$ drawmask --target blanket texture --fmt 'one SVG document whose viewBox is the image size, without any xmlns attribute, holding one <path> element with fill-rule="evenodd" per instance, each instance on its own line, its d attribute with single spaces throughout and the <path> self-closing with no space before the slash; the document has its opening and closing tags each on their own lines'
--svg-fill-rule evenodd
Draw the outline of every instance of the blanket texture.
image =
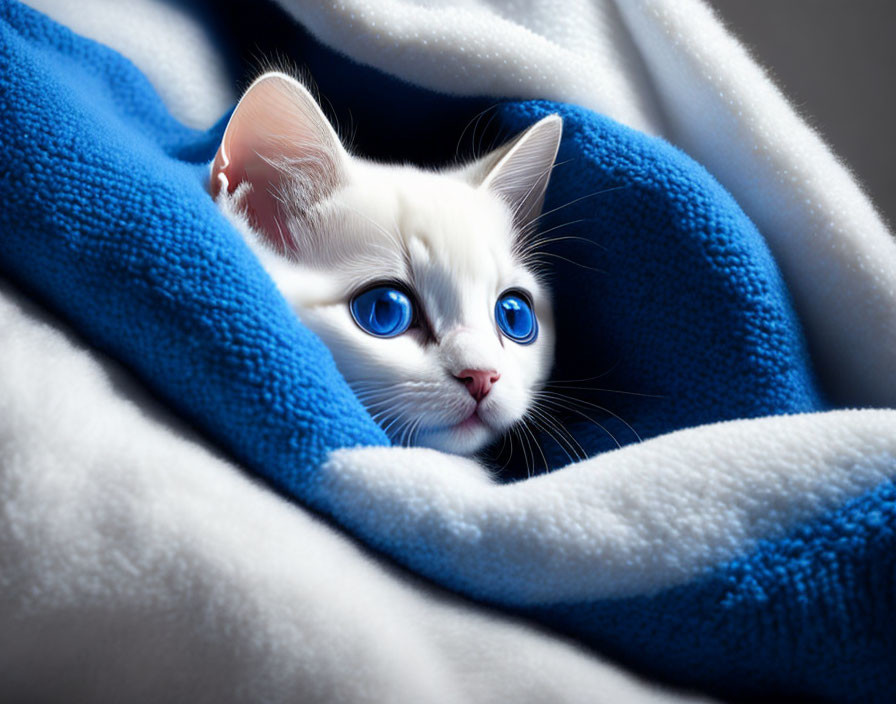
<svg viewBox="0 0 896 704">
<path fill-rule="evenodd" d="M 203 131 L 186 127 L 173 117 L 140 71 L 115 52 L 81 38 L 12 0 L 0 0 L 0 203 L 0 270 L 102 350 L 122 361 L 163 401 L 256 475 L 417 573 L 471 597 L 530 617 L 655 676 L 724 696 L 782 695 L 885 702 L 896 685 L 889 665 L 896 656 L 896 489 L 896 411 L 829 410 L 844 403 L 892 406 L 890 374 L 875 387 L 860 374 L 860 360 L 879 370 L 890 351 L 865 350 L 874 329 L 892 337 L 896 307 L 888 307 L 896 263 L 893 242 L 851 230 L 803 264 L 755 194 L 745 200 L 760 215 L 751 219 L 714 176 L 738 183 L 744 175 L 708 170 L 668 143 L 591 111 L 582 79 L 565 95 L 546 95 L 535 79 L 517 92 L 503 86 L 518 66 L 479 93 L 559 98 L 573 102 L 493 102 L 435 94 L 396 79 L 415 79 L 420 66 L 385 73 L 357 66 L 278 17 L 294 59 L 326 64 L 320 83 L 362 81 L 377 100 L 360 109 L 358 146 L 371 156 L 439 162 L 456 152 L 457 124 L 488 108 L 488 126 L 472 130 L 464 149 L 509 137 L 551 111 L 564 117 L 564 139 L 546 203 L 545 227 L 575 238 L 550 243 L 544 252 L 555 294 L 559 346 L 554 379 L 579 404 L 558 414 L 573 443 L 541 438 L 543 449 L 506 457 L 503 479 L 520 479 L 533 470 L 557 470 L 525 481 L 495 483 L 470 461 L 429 451 L 391 447 L 339 376 L 327 351 L 294 317 L 257 262 L 205 193 L 204 178 L 224 122 Z M 626 122 L 651 130 L 663 98 L 642 91 L 643 76 L 618 74 L 619 89 L 633 116 Z M 340 14 L 282 4 L 342 52 L 364 46 L 363 34 L 337 40 L 317 25 Z M 841 304 L 819 321 L 819 305 L 836 285 L 848 299 L 868 294 L 854 311 L 857 343 L 847 350 L 851 319 Z M 424 84 L 447 91 L 458 87 L 431 69 Z M 400 37 L 412 31 L 382 3 L 383 14 Z M 336 116 L 353 107 L 345 90 L 333 92 Z M 847 266 L 871 254 L 878 255 L 870 272 Z M 419 7 L 409 15 L 431 29 L 438 24 Z M 598 377 L 600 389 L 577 389 L 574 380 Z M 636 50 L 629 37 L 614 55 L 619 62 Z M 646 32 L 643 17 L 628 17 L 632 33 Z M 395 138 L 396 119 L 418 126 Z M 608 28 L 622 16 L 607 10 Z"/>
<path fill-rule="evenodd" d="M 0 696 L 4 701 L 129 702 L 288 702 L 344 704 L 421 701 L 448 704 L 476 702 L 532 702 L 665 704 L 698 701 L 645 684 L 566 639 L 462 600 L 382 563 L 347 537 L 275 494 L 222 457 L 151 398 L 121 366 L 89 349 L 75 334 L 3 284 L 0 288 L 0 442 L 0 624 Z"/>
</svg>

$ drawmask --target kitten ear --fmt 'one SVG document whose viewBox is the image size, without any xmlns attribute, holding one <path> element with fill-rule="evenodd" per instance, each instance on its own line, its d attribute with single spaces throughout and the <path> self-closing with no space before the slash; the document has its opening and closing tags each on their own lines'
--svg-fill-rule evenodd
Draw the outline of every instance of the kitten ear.
<svg viewBox="0 0 896 704">
<path fill-rule="evenodd" d="M 544 118 L 530 127 L 518 137 L 482 158 L 467 169 L 467 176 L 475 185 L 488 189 L 504 199 L 511 207 L 516 225 L 521 228 L 525 226 L 540 214 L 554 161 L 558 152 L 562 131 L 562 118 L 555 114 Z"/>
<path fill-rule="evenodd" d="M 307 208 L 328 195 L 343 181 L 349 157 L 329 122 L 307 89 L 294 79 L 282 73 L 265 73 L 249 87 L 232 114 L 211 168 L 210 192 L 216 199 L 221 191 L 230 194 L 245 183 L 245 197 L 237 206 L 245 209 L 250 225 L 261 234 L 280 252 L 287 252 L 291 243 L 285 222 L 284 201 L 294 203 L 299 208 Z"/>
</svg>

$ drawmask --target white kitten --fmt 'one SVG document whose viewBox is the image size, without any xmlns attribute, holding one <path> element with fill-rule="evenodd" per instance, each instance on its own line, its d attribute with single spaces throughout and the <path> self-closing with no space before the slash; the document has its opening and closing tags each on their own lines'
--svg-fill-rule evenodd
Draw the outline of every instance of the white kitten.
<svg viewBox="0 0 896 704">
<path fill-rule="evenodd" d="M 375 163 L 349 155 L 311 95 L 300 83 L 282 73 L 267 73 L 254 82 L 236 107 L 212 166 L 210 189 L 221 207 L 241 230 L 302 322 L 323 340 L 350 386 L 396 444 L 414 444 L 462 454 L 478 451 L 523 418 L 552 365 L 554 335 L 549 293 L 525 262 L 523 234 L 540 212 L 563 127 L 558 115 L 546 117 L 509 143 L 469 165 L 432 172 L 409 166 Z"/>
</svg>

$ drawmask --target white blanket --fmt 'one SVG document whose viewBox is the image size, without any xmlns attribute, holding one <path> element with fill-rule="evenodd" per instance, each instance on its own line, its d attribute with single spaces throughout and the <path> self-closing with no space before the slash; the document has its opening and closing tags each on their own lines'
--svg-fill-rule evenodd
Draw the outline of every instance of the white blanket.
<svg viewBox="0 0 896 704">
<path fill-rule="evenodd" d="M 449 595 L 368 554 L 340 533 L 248 477 L 153 402 L 121 367 L 85 347 L 60 325 L 4 285 L 0 287 L 0 676 L 2 701 L 223 702 L 645 702 L 693 701 L 648 686 L 559 637 Z"/>
<path fill-rule="evenodd" d="M 28 699 L 271 701 L 647 701 L 676 699 L 648 687 L 559 638 L 449 596 L 365 553 L 342 534 L 253 482 L 147 399 L 123 371 L 82 345 L 7 288 L 0 307 L 0 659 L 7 698 Z M 767 239 L 793 295 L 823 382 L 846 405 L 896 407 L 896 245 L 860 188 L 699 0 L 545 2 L 507 11 L 500 2 L 412 3 L 385 0 L 280 3 L 321 39 L 359 60 L 430 88 L 457 93 L 549 98 L 579 103 L 681 145 L 730 190 Z M 417 546 L 420 571 L 449 572 L 469 591 L 526 605 L 560 593 L 570 599 L 648 594 L 681 582 L 892 476 L 896 453 L 896 411 L 882 409 L 741 422 L 688 430 L 591 460 L 586 465 L 511 487 L 494 487 L 459 459 L 416 450 L 342 450 L 325 466 L 320 490 L 357 533 Z M 159 86 L 177 116 L 208 125 L 233 98 L 213 48 L 194 32 L 194 49 L 178 55 L 174 71 L 153 73 L 153 53 L 132 49 L 145 40 L 148 23 L 128 33 L 100 20 L 110 7 L 97 0 L 78 5 L 46 0 L 30 3 L 130 55 Z M 129 1 L 148 17 L 160 17 L 167 3 Z M 154 26 L 159 38 L 168 32 L 168 19 Z M 537 579 L 519 579 L 537 567 Z"/>
</svg>

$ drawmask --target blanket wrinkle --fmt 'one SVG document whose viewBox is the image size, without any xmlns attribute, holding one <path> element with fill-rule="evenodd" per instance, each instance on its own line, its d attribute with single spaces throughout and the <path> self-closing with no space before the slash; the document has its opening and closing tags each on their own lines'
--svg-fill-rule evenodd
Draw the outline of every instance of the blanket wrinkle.
<svg viewBox="0 0 896 704">
<path fill-rule="evenodd" d="M 4 701 L 177 702 L 307 702 L 334 703 L 427 701 L 442 704 L 507 701 L 536 702 L 670 704 L 709 701 L 655 687 L 568 641 L 507 616 L 472 605 L 382 562 L 306 510 L 282 500 L 157 404 L 128 372 L 89 345 L 0 279 L 0 696 Z"/>
<path fill-rule="evenodd" d="M 579 658 L 540 631 L 530 640 L 511 629 L 481 644 L 494 673 L 469 680 L 481 651 L 447 648 L 439 608 L 417 600 L 418 586 L 357 602 L 385 568 L 362 569 L 334 595 L 330 619 L 304 619 L 359 556 L 327 557 L 332 540 L 314 536 L 318 560 L 280 585 L 276 576 L 302 552 L 277 549 L 304 529 L 264 513 L 318 511 L 361 541 L 435 583 L 541 623 L 644 673 L 726 698 L 784 696 L 885 702 L 894 688 L 894 520 L 896 461 L 892 376 L 896 267 L 893 242 L 857 186 L 700 2 L 564 3 L 564 12 L 507 11 L 485 1 L 446 10 L 416 7 L 398 22 L 392 0 L 278 4 L 305 26 L 291 25 L 274 4 L 260 3 L 249 17 L 227 4 L 240 46 L 262 40 L 251 22 L 268 17 L 272 45 L 297 61 L 307 56 L 336 116 L 358 115 L 358 145 L 369 156 L 434 163 L 513 134 L 551 111 L 564 116 L 563 166 L 552 179 L 547 208 L 566 206 L 551 222 L 594 244 L 559 241 L 550 248 L 560 337 L 555 378 L 601 377 L 604 389 L 574 395 L 595 424 L 571 411 L 556 414 L 589 458 L 575 463 L 559 444 L 544 443 L 551 474 L 524 479 L 532 467 L 511 458 L 501 484 L 477 474 L 469 459 L 391 446 L 340 378 L 326 350 L 297 320 L 203 189 L 201 163 L 210 157 L 222 123 L 202 132 L 175 121 L 138 66 L 11 0 L 0 0 L 0 231 L 0 273 L 38 295 L 85 339 L 123 362 L 169 406 L 297 506 L 244 481 L 213 492 L 225 469 L 204 470 L 193 440 L 135 421 L 117 404 L 68 380 L 39 387 L 70 419 L 43 438 L 20 429 L 47 426 L 26 385 L 41 378 L 35 355 L 9 335 L 13 373 L 4 377 L 10 429 L 6 485 L 29 490 L 1 492 L 9 545 L 6 585 L 34 585 L 35 603 L 13 601 L 2 623 L 25 623 L 7 642 L 8 663 L 27 663 L 44 643 L 26 633 L 38 622 L 61 634 L 54 662 L 67 673 L 71 645 L 97 604 L 112 598 L 90 656 L 98 663 L 125 628 L 139 635 L 114 663 L 122 673 L 145 652 L 158 654 L 169 620 L 143 622 L 130 599 L 161 598 L 165 610 L 207 603 L 211 632 L 189 618 L 178 634 L 195 647 L 169 651 L 156 666 L 170 673 L 213 633 L 239 634 L 198 661 L 202 673 L 229 668 L 220 685 L 246 678 L 282 700 L 298 682 L 312 698 L 356 700 L 367 685 L 383 696 L 423 696 L 430 681 L 452 699 L 581 697 L 608 682 L 640 697 L 675 698 Z M 391 603 L 423 630 L 398 629 L 418 659 L 408 662 L 378 644 Z M 520 666 L 542 643 L 571 674 L 570 683 L 523 676 Z M 37 350 L 56 345 L 12 309 L 5 314 Z M 175 574 L 173 592 L 151 580 L 149 593 L 120 576 L 153 574 Z M 82 500 L 53 515 L 34 510 L 79 487 Z M 465 73 L 500 102 L 459 96 Z M 459 128 L 488 106 L 488 119 L 457 149 Z M 103 550 L 78 552 L 66 542 L 81 527 Z M 470 22 L 489 28 L 455 44 L 445 39 Z M 340 656 L 359 664 L 358 678 L 339 684 Z M 52 379 L 94 362 L 95 352 L 82 351 Z M 142 438 L 154 462 L 127 455 L 130 438 Z M 264 497 L 247 516 L 241 508 L 246 485 Z M 68 445 L 76 469 L 67 485 L 58 469 Z M 88 479 L 100 454 L 110 493 Z M 310 633 L 322 647 L 302 650 L 299 665 L 288 655 Z M 533 645 L 514 660 L 489 648 L 513 652 L 518 638 Z M 151 671 L 134 685 L 141 696 L 154 694 Z M 316 584 L 295 601 L 284 594 L 307 579 Z M 73 410 L 80 397 L 98 399 L 95 411 Z M 319 662 L 329 663 L 320 684 L 309 681 Z M 461 632 L 474 643 L 481 623 Z M 182 573 L 184 553 L 197 569 Z M 70 565 L 53 583 L 55 564 Z M 572 31 L 555 20 L 576 17 Z M 25 607 L 38 621 L 18 621 Z"/>
</svg>

